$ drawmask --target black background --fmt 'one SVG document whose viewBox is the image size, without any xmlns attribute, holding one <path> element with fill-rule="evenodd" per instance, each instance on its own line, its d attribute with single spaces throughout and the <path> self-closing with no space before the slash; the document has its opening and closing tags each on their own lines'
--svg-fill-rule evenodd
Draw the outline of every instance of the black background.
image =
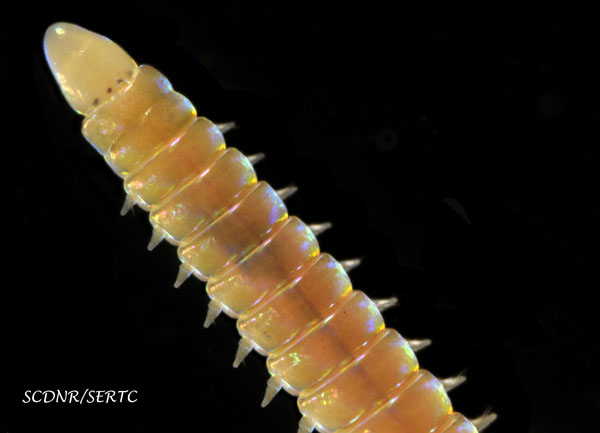
<svg viewBox="0 0 600 433">
<path fill-rule="evenodd" d="M 238 370 L 231 367 L 238 339 L 234 321 L 222 317 L 208 331 L 202 328 L 207 301 L 202 282 L 189 280 L 179 291 L 171 288 L 179 264 L 174 248 L 164 243 L 151 253 L 145 250 L 151 232 L 145 211 L 119 217 L 123 196 L 121 183 L 80 134 L 81 119 L 66 105 L 44 62 L 41 39 L 47 26 L 56 21 L 72 21 L 117 41 L 139 62 L 155 65 L 195 104 L 199 114 L 218 122 L 235 120 L 240 128 L 227 134 L 228 144 L 250 154 L 263 150 L 268 158 L 257 166 L 259 176 L 279 189 L 293 182 L 301 189 L 288 203 L 289 211 L 308 222 L 333 221 L 334 229 L 320 237 L 322 249 L 341 259 L 365 256 L 364 264 L 351 273 L 355 287 L 375 297 L 398 296 L 402 306 L 384 313 L 387 325 L 412 338 L 431 337 L 435 344 L 418 355 L 422 366 L 442 378 L 466 370 L 467 384 L 450 393 L 456 410 L 474 418 L 489 407 L 501 416 L 488 432 L 599 432 L 598 354 L 595 296 L 599 281 L 598 174 L 600 127 L 600 29 L 591 15 L 513 11 L 416 11 L 367 3 L 354 7 L 198 2 L 103 3 L 95 4 L 33 6 L 2 18 L 6 120 L 2 162 L 7 179 L 3 211 L 7 258 L 3 264 L 3 347 L 1 427 L 6 431 L 227 431 L 295 432 L 299 415 L 292 397 L 279 395 L 266 410 L 259 407 L 268 375 L 262 357 L 252 354 Z M 25 389 L 138 389 L 139 401 L 132 405 L 35 405 L 21 403 Z"/>
</svg>

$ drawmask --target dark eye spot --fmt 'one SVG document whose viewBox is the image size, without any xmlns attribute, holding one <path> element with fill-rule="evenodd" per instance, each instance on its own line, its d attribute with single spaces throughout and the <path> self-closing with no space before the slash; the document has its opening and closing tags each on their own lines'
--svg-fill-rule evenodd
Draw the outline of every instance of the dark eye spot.
<svg viewBox="0 0 600 433">
<path fill-rule="evenodd" d="M 99 104 L 99 98 L 95 98 L 93 102 L 93 105 L 96 106 Z"/>
<path fill-rule="evenodd" d="M 124 81 L 120 78 L 118 80 L 117 78 L 117 83 L 120 84 Z"/>
<path fill-rule="evenodd" d="M 112 88 L 109 87 L 107 90 L 108 93 L 111 93 L 112 92 Z"/>
</svg>

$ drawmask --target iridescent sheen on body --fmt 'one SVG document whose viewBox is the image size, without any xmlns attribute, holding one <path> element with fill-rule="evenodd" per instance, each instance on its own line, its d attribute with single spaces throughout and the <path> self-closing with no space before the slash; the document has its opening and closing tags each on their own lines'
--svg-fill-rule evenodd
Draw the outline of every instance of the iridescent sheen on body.
<svg viewBox="0 0 600 433">
<path fill-rule="evenodd" d="M 275 191 L 266 182 L 261 182 L 229 210 L 218 217 L 209 225 L 190 239 L 186 239 L 178 249 L 180 259 L 191 266 L 198 277 L 207 280 L 218 272 L 223 271 L 240 261 L 269 237 L 272 232 L 285 223 L 288 216 L 286 207 Z"/>
<path fill-rule="evenodd" d="M 302 335 L 270 354 L 267 360 L 267 365 L 271 374 L 276 375 L 286 382 L 288 388 L 298 392 L 313 386 L 335 369 L 351 362 L 355 355 L 373 338 L 384 329 L 383 319 L 375 306 L 363 292 L 353 290 L 350 295 L 337 304 L 329 316 Z"/>
<path fill-rule="evenodd" d="M 204 230 L 219 217 L 244 200 L 252 191 L 257 182 L 256 173 L 246 157 L 235 148 L 214 153 L 206 159 L 205 164 L 198 164 L 197 176 L 192 178 L 175 193 L 157 205 L 150 213 L 150 220 L 154 227 L 163 233 L 171 243 L 178 245 L 183 242 L 189 244 L 194 237 Z"/>
<path fill-rule="evenodd" d="M 398 388 L 393 397 L 385 404 L 379 407 L 375 411 L 364 416 L 357 425 L 353 424 L 339 431 L 343 433 L 369 433 L 373 432 L 382 433 L 418 433 L 429 432 L 441 423 L 452 411 L 452 406 L 443 386 L 432 374 L 425 370 L 420 370 L 415 372 L 406 380 Z"/>
<path fill-rule="evenodd" d="M 269 238 L 230 269 L 217 275 L 210 279 L 207 285 L 207 291 L 210 297 L 221 305 L 226 313 L 231 317 L 236 318 L 253 306 L 269 293 L 283 287 L 295 278 L 309 262 L 309 260 L 319 254 L 318 242 L 311 231 L 302 221 L 295 217 L 290 217 L 283 226 L 275 230 Z"/>
<path fill-rule="evenodd" d="M 125 180 L 125 190 L 133 198 L 137 205 L 149 211 L 153 209 L 172 193 L 179 192 L 190 181 L 205 169 L 211 157 L 225 150 L 225 142 L 223 136 L 216 125 L 204 117 L 198 117 L 192 125 L 178 138 L 172 141 L 144 165 L 128 176 Z M 250 166 L 247 171 L 252 173 L 255 182 L 256 176 Z"/>
<path fill-rule="evenodd" d="M 477 433 L 477 430 L 473 424 L 460 413 L 454 412 L 447 416 L 445 420 L 436 428 L 435 433 Z"/>
<path fill-rule="evenodd" d="M 110 147 L 105 156 L 106 163 L 121 177 L 125 177 L 158 152 L 163 146 L 167 145 L 185 131 L 193 122 L 196 116 L 196 111 L 187 98 L 176 92 L 169 92 L 163 97 L 154 102 L 136 121 L 120 134 Z"/>
<path fill-rule="evenodd" d="M 331 379 L 320 382 L 313 387 L 302 392 L 298 400 L 298 407 L 303 414 L 319 421 L 320 425 L 328 431 L 335 431 L 357 421 L 364 414 L 383 404 L 394 395 L 396 391 L 408 377 L 418 369 L 418 363 L 414 353 L 406 341 L 394 330 L 386 329 L 374 343 L 368 347 L 350 364 L 339 370 Z"/>
<path fill-rule="evenodd" d="M 327 254 L 320 254 L 315 261 L 307 266 L 304 272 L 288 284 L 257 305 L 240 316 L 237 325 L 240 334 L 250 339 L 264 352 L 268 353 L 288 342 L 290 339 L 324 319 L 336 303 L 349 294 L 352 289 L 350 281 L 342 266 L 334 258 Z"/>
</svg>

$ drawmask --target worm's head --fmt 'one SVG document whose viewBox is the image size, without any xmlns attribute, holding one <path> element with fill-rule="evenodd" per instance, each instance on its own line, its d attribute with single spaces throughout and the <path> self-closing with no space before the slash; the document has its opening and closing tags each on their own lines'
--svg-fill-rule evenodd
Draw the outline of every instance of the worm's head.
<svg viewBox="0 0 600 433">
<path fill-rule="evenodd" d="M 95 33 L 73 24 L 60 22 L 53 24 L 47 29 L 44 39 L 44 50 L 47 62 L 67 101 L 76 112 L 86 115 L 104 102 L 110 99 L 118 92 L 128 86 L 137 71 L 137 66 L 134 60 L 119 46 L 104 36 Z"/>
</svg>

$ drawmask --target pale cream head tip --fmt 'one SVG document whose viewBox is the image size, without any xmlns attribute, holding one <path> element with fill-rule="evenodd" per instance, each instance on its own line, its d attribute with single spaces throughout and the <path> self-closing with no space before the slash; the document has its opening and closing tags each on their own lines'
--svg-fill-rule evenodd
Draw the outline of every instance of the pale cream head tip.
<svg viewBox="0 0 600 433">
<path fill-rule="evenodd" d="M 130 83 L 137 69 L 135 61 L 119 46 L 104 36 L 95 33 L 73 24 L 60 22 L 53 24 L 47 29 L 44 39 L 44 50 L 46 58 L 54 76 L 57 81 L 64 96 L 73 109 L 82 114 L 88 113 L 109 99 Z"/>
</svg>

